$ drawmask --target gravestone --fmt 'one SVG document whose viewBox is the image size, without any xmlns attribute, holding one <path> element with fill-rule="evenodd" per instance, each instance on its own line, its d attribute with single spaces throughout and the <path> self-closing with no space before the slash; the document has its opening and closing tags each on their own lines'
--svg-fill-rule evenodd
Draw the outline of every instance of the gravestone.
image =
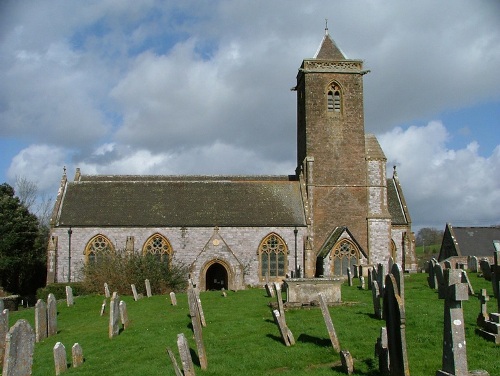
<svg viewBox="0 0 500 376">
<path fill-rule="evenodd" d="M 281 287 L 280 283 L 276 282 L 274 282 L 274 287 L 275 289 L 278 306 L 278 309 L 281 316 L 284 317 L 285 314 L 284 309 L 282 296 L 281 291 Z"/>
<path fill-rule="evenodd" d="M 364 276 L 360 276 L 359 278 L 360 282 L 360 284 L 359 288 L 362 290 L 366 289 L 365 288 L 365 280 Z"/>
<path fill-rule="evenodd" d="M 150 298 L 152 295 L 151 291 L 151 287 L 149 279 L 146 279 L 145 281 L 146 293 L 148 298 Z"/>
<path fill-rule="evenodd" d="M 351 271 L 350 267 L 349 266 L 347 269 L 347 276 L 348 282 L 348 286 L 353 286 Z"/>
<path fill-rule="evenodd" d="M 489 316 L 487 310 L 487 302 L 489 301 L 489 297 L 486 289 L 481 289 L 481 292 L 479 296 L 480 306 L 480 312 L 477 318 L 477 325 L 480 326 L 486 321 L 489 320 Z"/>
<path fill-rule="evenodd" d="M 349 375 L 352 375 L 354 371 L 353 362 L 352 356 L 348 350 L 343 350 L 340 352 L 340 356 L 343 372 Z"/>
<path fill-rule="evenodd" d="M 500 313 L 494 313 L 488 314 L 487 309 L 487 301 L 489 301 L 489 297 L 487 293 L 486 289 L 482 289 L 479 296 L 480 304 L 480 312 L 477 318 L 477 324 L 476 333 L 486 339 L 495 343 L 496 344 L 500 344 Z"/>
<path fill-rule="evenodd" d="M 110 298 L 111 294 L 110 296 L 110 292 L 109 288 L 108 283 L 104 283 L 104 287 L 105 295 L 106 298 Z"/>
<path fill-rule="evenodd" d="M 272 311 L 274 319 L 277 324 L 282 338 L 284 342 L 287 347 L 291 346 L 295 344 L 295 341 L 292 333 L 288 327 L 287 328 L 286 322 L 284 316 L 280 316 L 279 310 L 274 310 Z"/>
<path fill-rule="evenodd" d="M 181 370 L 178 365 L 177 361 L 173 352 L 168 346 L 166 350 L 169 356 L 174 369 L 175 375 L 178 376 L 183 376 L 183 374 L 181 371 Z"/>
<path fill-rule="evenodd" d="M 391 273 L 394 277 L 395 278 L 398 289 L 399 296 L 400 296 L 404 305 L 404 276 L 402 267 L 399 264 L 395 263 L 392 266 Z"/>
<path fill-rule="evenodd" d="M 65 287 L 66 295 L 66 299 L 67 305 L 68 307 L 73 306 L 74 302 L 73 293 L 71 286 L 67 286 Z"/>
<path fill-rule="evenodd" d="M 377 266 L 377 280 L 381 296 L 384 296 L 385 280 L 385 274 L 386 276 L 385 270 L 386 272 L 385 266 L 381 263 L 380 262 Z"/>
<path fill-rule="evenodd" d="M 55 368 L 55 372 L 56 376 L 59 375 L 67 370 L 66 350 L 64 345 L 60 342 L 58 342 L 54 345 L 53 350 L 53 352 Z"/>
<path fill-rule="evenodd" d="M 5 342 L 6 334 L 8 333 L 9 329 L 9 310 L 7 309 L 2 309 L 0 312 L 0 366 L 3 362 L 4 358 L 5 346 Z M 3 302 L 0 307 L 1 309 L 3 306 Z"/>
<path fill-rule="evenodd" d="M 109 324 L 108 333 L 110 340 L 119 335 L 119 323 L 120 319 L 119 302 L 119 296 L 115 291 L 110 301 L 109 318 Z"/>
<path fill-rule="evenodd" d="M 373 270 L 372 268 L 368 269 L 367 284 L 368 291 L 372 289 L 373 277 Z"/>
<path fill-rule="evenodd" d="M 266 292 L 269 298 L 270 297 L 275 297 L 275 294 L 274 289 L 272 285 L 268 283 L 266 283 L 265 286 Z"/>
<path fill-rule="evenodd" d="M 390 363 L 390 369 L 391 375 L 409 375 L 409 369 L 407 353 L 406 338 L 405 332 L 406 328 L 406 320 L 404 303 L 399 294 L 396 280 L 393 274 L 387 274 L 385 281 L 385 287 L 383 303 L 384 311 L 384 315 L 386 322 Z"/>
<path fill-rule="evenodd" d="M 435 267 L 438 262 L 435 258 L 432 258 L 429 265 L 428 270 L 428 274 L 429 274 L 427 278 L 428 284 L 431 289 L 436 289 L 438 288 L 438 284 L 435 272 Z"/>
<path fill-rule="evenodd" d="M 47 324 L 47 308 L 45 302 L 40 298 L 35 305 L 35 332 L 36 342 L 39 342 L 47 338 L 47 331 L 48 333 Z"/>
<path fill-rule="evenodd" d="M 170 297 L 171 303 L 173 306 L 177 306 L 177 301 L 175 292 L 170 292 Z"/>
<path fill-rule="evenodd" d="M 486 258 L 482 258 L 480 261 L 480 269 L 483 276 L 486 280 L 491 281 L 491 267 L 488 259 Z"/>
<path fill-rule="evenodd" d="M 462 283 L 466 283 L 468 287 L 468 294 L 471 295 L 475 295 L 474 290 L 472 286 L 469 278 L 466 271 L 464 270 L 462 270 L 462 276 L 461 281 Z"/>
<path fill-rule="evenodd" d="M 83 355 L 83 351 L 81 345 L 78 344 L 80 343 L 75 343 L 72 347 L 72 364 L 73 368 L 80 367 L 78 366 L 82 365 L 84 360 Z"/>
<path fill-rule="evenodd" d="M 47 301 L 47 336 L 50 337 L 57 334 L 57 302 L 55 297 L 51 292 L 48 296 Z"/>
<path fill-rule="evenodd" d="M 196 296 L 197 307 L 199 312 L 200 322 L 203 327 L 206 327 L 206 322 L 202 305 L 200 297 L 200 293 L 198 288 L 194 288 L 195 298 Z"/>
<path fill-rule="evenodd" d="M 390 374 L 390 363 L 388 345 L 387 331 L 386 327 L 382 327 L 380 332 L 380 336 L 377 340 L 375 347 L 375 354 L 378 358 L 379 364 L 379 372 L 385 376 Z"/>
<path fill-rule="evenodd" d="M 189 285 L 188 290 L 188 301 L 191 320 L 198 352 L 198 356 L 200 363 L 200 367 L 204 370 L 206 370 L 208 365 L 207 360 L 203 339 L 202 328 L 197 296 L 195 291 L 193 287 Z"/>
<path fill-rule="evenodd" d="M 387 270 L 391 271 L 394 264 L 395 264 L 394 260 L 392 256 L 390 256 L 388 260 L 388 268 Z"/>
<path fill-rule="evenodd" d="M 35 334 L 28 321 L 21 319 L 16 322 L 9 330 L 5 337 L 5 350 L 2 376 L 10 376 L 31 375 L 32 373 L 33 355 L 35 343 Z"/>
<path fill-rule="evenodd" d="M 475 273 L 478 271 L 478 260 L 476 256 L 468 256 L 467 265 L 468 270 Z"/>
<path fill-rule="evenodd" d="M 323 295 L 320 292 L 319 296 L 319 300 L 322 313 L 328 332 L 330 340 L 335 351 L 338 352 L 340 351 L 340 346 L 338 338 L 330 315 L 326 301 Z"/>
<path fill-rule="evenodd" d="M 438 293 L 438 298 L 440 299 L 444 299 L 445 295 L 445 283 L 443 269 L 441 264 L 437 262 L 434 268 L 434 273 L 436 277 Z"/>
<path fill-rule="evenodd" d="M 101 304 L 100 316 L 103 316 L 105 312 L 106 306 L 106 299 L 104 299 L 102 305 Z"/>
<path fill-rule="evenodd" d="M 450 260 L 445 260 L 444 262 L 443 260 L 443 265 L 444 269 L 452 269 L 452 265 Z"/>
<path fill-rule="evenodd" d="M 127 309 L 126 304 L 124 301 L 120 301 L 119 303 L 119 307 L 121 322 L 123 326 L 123 329 L 127 329 L 129 326 L 129 322 Z"/>
<path fill-rule="evenodd" d="M 494 254 L 494 261 L 493 265 L 490 266 L 491 270 L 491 279 L 493 290 L 493 294 L 495 298 L 499 299 L 500 281 L 500 251 L 495 251 Z"/>
<path fill-rule="evenodd" d="M 139 298 L 135 284 L 131 284 L 131 287 L 133 295 L 134 300 L 137 301 L 139 300 Z"/>
<path fill-rule="evenodd" d="M 184 374 L 184 376 L 194 376 L 195 374 L 194 366 L 189 347 L 185 334 L 181 333 L 177 335 L 177 344 L 180 357 Z"/>
<path fill-rule="evenodd" d="M 372 295 L 374 310 L 374 314 L 377 319 L 382 319 L 383 316 L 382 313 L 381 297 L 380 292 L 378 285 L 378 283 L 375 279 L 372 283 Z"/>
</svg>

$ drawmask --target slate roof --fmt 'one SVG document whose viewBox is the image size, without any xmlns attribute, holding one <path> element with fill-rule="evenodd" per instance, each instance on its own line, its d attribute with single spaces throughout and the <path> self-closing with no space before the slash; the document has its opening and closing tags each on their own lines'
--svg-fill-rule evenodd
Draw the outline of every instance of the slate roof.
<svg viewBox="0 0 500 376">
<path fill-rule="evenodd" d="M 350 238 L 354 242 L 365 258 L 368 258 L 367 254 L 361 246 L 354 237 L 347 227 L 343 226 L 339 226 L 334 229 L 330 234 L 323 244 L 318 253 L 317 257 L 321 257 L 324 258 L 329 255 L 334 246 L 340 238 L 344 232 L 347 232 Z"/>
<path fill-rule="evenodd" d="M 82 226 L 145 227 L 248 226 L 302 226 L 306 224 L 299 182 L 287 176 L 272 177 L 268 176 L 220 177 L 208 176 L 81 176 L 78 181 L 69 182 L 62 198 L 61 208 L 55 226 Z"/>
<path fill-rule="evenodd" d="M 365 137 L 365 142 L 366 158 L 369 160 L 382 160 L 386 161 L 386 158 L 384 153 L 375 135 L 371 134 L 366 134 Z"/>
<path fill-rule="evenodd" d="M 346 60 L 345 56 L 340 49 L 333 40 L 328 33 L 328 30 L 325 30 L 325 34 L 321 43 L 314 57 L 315 59 L 336 60 Z"/>
<path fill-rule="evenodd" d="M 453 227 L 448 224 L 447 228 L 451 231 L 447 232 L 453 237 L 457 256 L 476 256 L 480 257 L 485 256 L 492 256 L 495 249 L 493 243 L 494 240 L 500 240 L 500 227 Z M 448 257 L 452 255 L 448 253 Z"/>
<path fill-rule="evenodd" d="M 411 222 L 404 198 L 402 194 L 402 190 L 400 186 L 399 181 L 393 177 L 387 179 L 387 196 L 388 208 L 391 218 L 392 225 L 407 225 Z"/>
</svg>

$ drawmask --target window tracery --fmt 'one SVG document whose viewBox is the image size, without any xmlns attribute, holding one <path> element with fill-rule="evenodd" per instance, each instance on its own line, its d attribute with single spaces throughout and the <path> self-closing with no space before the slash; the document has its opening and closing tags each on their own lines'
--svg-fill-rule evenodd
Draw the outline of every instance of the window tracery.
<svg viewBox="0 0 500 376">
<path fill-rule="evenodd" d="M 105 235 L 100 234 L 93 237 L 87 244 L 85 251 L 85 257 L 87 263 L 93 264 L 99 261 L 100 256 L 107 252 L 114 252 L 114 248 L 112 243 Z"/>
<path fill-rule="evenodd" d="M 332 269 L 334 275 L 339 275 L 339 276 L 347 274 L 347 268 L 352 269 L 353 265 L 358 264 L 360 255 L 360 253 L 357 247 L 354 243 L 347 239 L 343 239 L 335 246 L 331 253 Z"/>
<path fill-rule="evenodd" d="M 162 262 L 170 265 L 172 254 L 172 248 L 168 240 L 163 236 L 157 233 L 151 236 L 145 243 L 143 249 L 143 255 L 153 255 L 158 262 Z"/>
<path fill-rule="evenodd" d="M 328 91 L 327 100 L 327 106 L 328 112 L 332 112 L 339 113 L 341 112 L 341 91 L 340 86 L 334 83 L 330 86 L 330 87 Z"/>
<path fill-rule="evenodd" d="M 261 280 L 263 280 L 267 277 L 272 280 L 275 280 L 286 276 L 287 268 L 287 257 L 288 249 L 283 239 L 275 233 L 271 233 L 264 238 L 261 243 L 258 251 L 259 255 L 260 275 Z"/>
</svg>

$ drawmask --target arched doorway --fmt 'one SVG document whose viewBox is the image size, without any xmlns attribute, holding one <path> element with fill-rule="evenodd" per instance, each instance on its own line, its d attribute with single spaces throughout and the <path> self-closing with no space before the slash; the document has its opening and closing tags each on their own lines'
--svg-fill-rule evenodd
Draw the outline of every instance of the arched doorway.
<svg viewBox="0 0 500 376">
<path fill-rule="evenodd" d="M 228 274 L 226 268 L 221 264 L 216 262 L 209 266 L 206 272 L 206 290 L 221 290 L 223 287 L 226 291 L 228 288 Z"/>
</svg>

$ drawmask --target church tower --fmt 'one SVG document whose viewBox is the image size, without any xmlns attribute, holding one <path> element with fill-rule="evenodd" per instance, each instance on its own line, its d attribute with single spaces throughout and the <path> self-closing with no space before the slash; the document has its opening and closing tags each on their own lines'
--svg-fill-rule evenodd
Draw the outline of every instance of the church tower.
<svg viewBox="0 0 500 376">
<path fill-rule="evenodd" d="M 341 227 L 347 228 L 363 251 L 368 253 L 368 228 L 367 224 L 368 210 L 367 167 L 365 144 L 364 113 L 363 106 L 363 75 L 368 72 L 363 70 L 362 60 L 348 60 L 331 38 L 326 27 L 324 37 L 314 58 L 303 60 L 297 76 L 297 173 L 302 176 L 306 190 L 308 208 L 309 230 L 308 242 L 314 257 L 335 229 Z M 312 272 L 306 265 L 305 276 Z"/>
</svg>

